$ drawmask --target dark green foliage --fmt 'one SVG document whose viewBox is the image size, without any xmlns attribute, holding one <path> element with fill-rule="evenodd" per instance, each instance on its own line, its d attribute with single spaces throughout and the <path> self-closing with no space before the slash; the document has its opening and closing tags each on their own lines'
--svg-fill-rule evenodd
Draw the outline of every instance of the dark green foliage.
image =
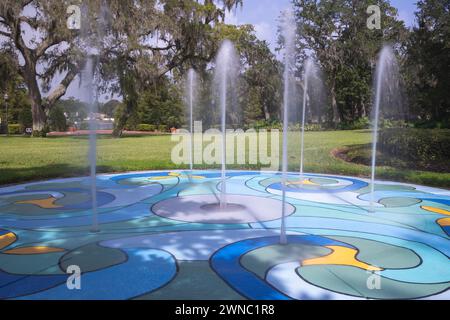
<svg viewBox="0 0 450 320">
<path fill-rule="evenodd" d="M 368 30 L 367 25 L 368 15 L 366 11 L 369 5 L 375 4 L 370 0 L 348 1 L 318 0 L 293 0 L 294 14 L 298 29 L 297 46 L 300 50 L 298 57 L 299 65 L 303 65 L 305 58 L 312 53 L 324 71 L 325 81 L 330 93 L 330 108 L 327 113 L 329 116 L 328 123 L 335 126 L 339 122 L 350 123 L 360 118 L 369 116 L 371 111 L 372 83 L 374 68 L 379 52 L 385 43 L 391 43 L 397 49 L 401 49 L 407 36 L 407 31 L 402 23 L 397 17 L 397 10 L 390 5 L 389 1 L 383 0 L 375 2 L 380 8 L 382 16 L 382 30 Z M 396 51 L 400 54 L 401 50 Z"/>
<path fill-rule="evenodd" d="M 364 117 L 351 121 L 346 121 L 339 124 L 339 129 L 344 130 L 355 130 L 366 129 L 370 128 L 370 121 L 368 117 Z"/>
<path fill-rule="evenodd" d="M 450 172 L 450 166 L 449 162 L 450 156 L 450 130 L 440 130 L 414 129 L 396 128 L 394 129 L 385 129 L 380 132 L 379 137 L 380 151 L 385 155 L 392 156 L 408 162 L 417 168 L 421 168 L 439 170 L 446 172 Z"/>
<path fill-rule="evenodd" d="M 25 132 L 26 127 L 27 128 L 31 128 L 32 126 L 32 115 L 31 108 L 28 106 L 24 106 L 21 110 L 18 116 L 18 121 L 21 127 L 22 132 Z"/>
<path fill-rule="evenodd" d="M 430 129 L 450 129 L 450 118 L 446 117 L 442 118 L 444 119 L 432 120 L 420 120 L 415 122 L 414 125 L 415 128 Z"/>
<path fill-rule="evenodd" d="M 102 113 L 111 118 L 114 117 L 115 112 L 118 107 L 120 106 L 121 102 L 117 100 L 112 99 L 107 102 L 103 104 L 100 104 L 98 108 L 99 113 Z"/>
<path fill-rule="evenodd" d="M 55 108 L 60 108 L 67 116 L 67 126 L 74 126 L 76 123 L 80 127 L 83 120 L 87 117 L 88 113 L 88 106 L 83 102 L 73 98 L 64 99 L 59 100 L 54 104 Z"/>
<path fill-rule="evenodd" d="M 116 65 L 121 93 L 123 97 L 123 103 L 116 108 L 115 115 L 115 120 L 113 134 L 116 138 L 122 136 L 123 130 L 126 129 L 133 130 L 140 123 L 137 114 L 137 110 L 139 97 L 138 90 L 139 92 L 139 87 L 137 71 L 134 66 L 129 64 L 126 56 L 120 56 L 117 61 Z"/>
<path fill-rule="evenodd" d="M 449 97 L 450 91 L 450 1 L 434 0 L 422 0 L 417 2 L 418 10 L 416 13 L 416 18 L 418 25 L 413 29 L 408 46 L 408 54 L 405 68 L 411 107 L 415 115 L 419 117 L 421 123 L 419 127 L 449 127 L 450 119 L 450 101 Z"/>
<path fill-rule="evenodd" d="M 89 123 L 87 122 L 83 122 L 79 125 L 78 129 L 81 130 L 89 130 Z"/>
<path fill-rule="evenodd" d="M 31 109 L 27 91 L 24 85 L 23 80 L 18 73 L 17 67 L 14 62 L 13 53 L 0 47 L 0 117 L 4 120 L 6 108 L 6 103 L 8 107 L 8 113 L 7 118 L 9 124 L 21 124 L 23 130 L 25 126 L 29 127 L 32 125 L 28 122 L 31 118 Z M 8 93 L 8 99 L 6 102 L 3 95 Z"/>
<path fill-rule="evenodd" d="M 163 132 L 167 132 L 168 130 L 168 126 L 166 125 L 158 125 L 158 131 Z"/>
<path fill-rule="evenodd" d="M 156 126 L 155 125 L 145 124 L 140 124 L 138 125 L 136 130 L 138 131 L 147 132 L 154 132 L 156 130 Z"/>
<path fill-rule="evenodd" d="M 12 135 L 22 134 L 24 132 L 21 130 L 21 126 L 18 124 L 9 124 L 8 127 L 8 133 Z"/>
<path fill-rule="evenodd" d="M 258 131 L 259 130 L 264 129 L 269 131 L 272 130 L 277 130 L 282 131 L 283 127 L 282 123 L 278 120 L 257 120 L 245 125 L 244 127 L 246 130 L 249 129 L 254 129 Z"/>
<path fill-rule="evenodd" d="M 67 130 L 67 124 L 63 109 L 61 107 L 55 106 L 50 110 L 48 120 L 50 131 L 56 131 L 63 132 Z"/>
<path fill-rule="evenodd" d="M 139 98 L 137 115 L 140 122 L 141 123 L 157 125 L 158 130 L 165 131 L 172 127 L 179 128 L 183 125 L 184 119 L 184 107 L 180 91 L 177 86 L 172 83 L 166 78 L 162 78 L 158 83 L 144 91 Z M 163 125 L 167 126 L 164 130 L 159 129 L 159 126 Z"/>
<path fill-rule="evenodd" d="M 266 42 L 258 39 L 255 34 L 253 25 L 245 25 L 243 26 L 235 27 L 234 33 L 236 38 L 235 43 L 243 65 L 242 80 L 241 85 L 240 100 L 242 105 L 244 120 L 244 124 L 250 124 L 255 121 L 260 120 L 274 120 L 278 119 L 280 114 L 282 85 L 281 76 L 282 70 L 281 65 L 269 48 Z M 231 29 L 234 26 L 226 26 Z"/>
</svg>

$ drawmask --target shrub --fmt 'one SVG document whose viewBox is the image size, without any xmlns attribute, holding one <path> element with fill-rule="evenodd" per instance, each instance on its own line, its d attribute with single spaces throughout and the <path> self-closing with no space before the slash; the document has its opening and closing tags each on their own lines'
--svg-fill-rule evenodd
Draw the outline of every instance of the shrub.
<svg viewBox="0 0 450 320">
<path fill-rule="evenodd" d="M 87 122 L 81 122 L 79 126 L 79 130 L 89 130 L 89 123 Z"/>
<path fill-rule="evenodd" d="M 448 160 L 450 157 L 450 130 L 446 129 L 421 129 L 399 128 L 393 129 L 384 129 L 380 131 L 379 138 L 380 149 L 382 153 L 413 163 L 418 166 L 425 167 L 439 167 L 448 171 Z"/>
<path fill-rule="evenodd" d="M 20 112 L 18 116 L 18 120 L 21 127 L 22 132 L 25 132 L 25 129 L 28 128 L 32 127 L 33 122 L 32 117 L 31 107 L 23 107 Z"/>
<path fill-rule="evenodd" d="M 137 131 L 148 132 L 152 132 L 156 130 L 156 126 L 155 125 L 145 124 L 139 124 L 137 127 Z"/>
<path fill-rule="evenodd" d="M 67 124 L 65 115 L 63 109 L 59 106 L 54 106 L 54 107 L 50 109 L 48 123 L 49 121 L 50 130 L 53 131 L 58 131 L 63 132 L 67 130 Z"/>
<path fill-rule="evenodd" d="M 338 127 L 339 129 L 344 130 L 357 130 L 366 129 L 370 128 L 370 121 L 368 117 L 362 117 L 358 119 L 350 122 L 344 122 L 339 124 Z"/>
<path fill-rule="evenodd" d="M 414 127 L 416 128 L 429 129 L 450 129 L 450 123 L 449 119 L 443 119 L 440 121 L 431 121 L 427 120 L 417 121 L 414 123 Z"/>
<path fill-rule="evenodd" d="M 261 129 L 270 130 L 268 131 L 275 129 L 282 130 L 282 124 L 280 121 L 276 120 L 256 120 L 244 126 L 244 130 L 250 129 L 261 130 Z"/>
<path fill-rule="evenodd" d="M 22 134 L 23 132 L 20 124 L 8 124 L 8 133 L 14 135 L 18 134 Z"/>
<path fill-rule="evenodd" d="M 125 129 L 125 130 L 132 131 L 137 130 L 140 122 L 140 120 L 136 112 L 133 112 L 128 118 L 126 122 Z"/>
<path fill-rule="evenodd" d="M 158 131 L 163 132 L 167 132 L 168 128 L 167 129 L 167 125 L 158 125 Z"/>
</svg>

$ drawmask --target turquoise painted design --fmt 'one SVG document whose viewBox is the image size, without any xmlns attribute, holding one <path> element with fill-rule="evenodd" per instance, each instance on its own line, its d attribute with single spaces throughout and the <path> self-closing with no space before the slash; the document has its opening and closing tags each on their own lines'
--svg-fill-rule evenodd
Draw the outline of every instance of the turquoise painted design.
<svg viewBox="0 0 450 320">
<path fill-rule="evenodd" d="M 224 296 L 229 296 L 231 290 L 248 299 L 289 299 L 301 297 L 351 298 L 366 298 L 365 294 L 349 293 L 338 288 L 361 288 L 361 265 L 370 265 L 369 261 L 353 264 L 360 257 L 383 257 L 391 253 L 375 250 L 370 241 L 408 249 L 420 258 L 420 263 L 414 266 L 396 261 L 397 268 L 383 268 L 378 272 L 382 280 L 388 281 L 388 290 L 379 297 L 405 297 L 400 293 L 408 288 L 408 298 L 450 299 L 450 249 L 449 226 L 437 224 L 450 210 L 450 192 L 439 189 L 384 181 L 375 187 L 375 212 L 370 212 L 368 184 L 364 179 L 328 175 L 308 174 L 303 177 L 309 182 L 302 187 L 297 174 L 289 174 L 289 181 L 293 182 L 287 193 L 287 201 L 296 209 L 286 220 L 289 242 L 315 247 L 351 248 L 355 253 L 354 261 L 347 256 L 334 260 L 329 257 L 315 257 L 320 261 L 329 261 L 324 264 L 302 266 L 303 261 L 280 262 L 267 271 L 267 278 L 260 278 L 240 264 L 240 257 L 253 250 L 275 245 L 278 241 L 280 219 L 275 218 L 278 207 L 260 208 L 268 220 L 246 223 L 239 210 L 229 212 L 229 220 L 221 218 L 220 223 L 203 223 L 182 217 L 191 213 L 180 208 L 176 220 L 153 211 L 158 202 L 182 199 L 195 202 L 203 195 L 218 195 L 221 188 L 219 171 L 187 171 L 165 171 L 102 175 L 97 176 L 100 233 L 89 233 L 92 218 L 90 208 L 89 179 L 81 178 L 61 179 L 0 188 L 0 299 L 130 299 L 157 291 L 176 278 L 178 283 L 189 283 L 198 297 L 208 298 L 207 286 L 180 277 L 190 277 L 186 272 L 180 275 L 177 267 L 178 261 L 209 262 L 212 277 L 223 284 Z M 231 194 L 244 196 L 255 204 L 262 198 L 271 198 L 276 202 L 280 200 L 280 174 L 276 172 L 230 171 L 227 175 L 227 191 Z M 62 266 L 68 266 L 75 255 L 80 267 L 89 269 L 81 274 L 81 290 L 69 290 L 65 284 L 69 276 Z M 348 261 L 339 265 L 327 265 L 341 273 L 345 278 L 333 278 L 328 285 L 320 279 L 327 264 Z M 332 236 L 348 237 L 365 240 L 364 246 L 337 241 Z M 302 286 L 302 294 L 294 295 L 296 283 Z M 421 206 L 436 208 L 435 212 L 424 210 Z M 289 272 L 279 273 L 287 268 Z"/>
</svg>

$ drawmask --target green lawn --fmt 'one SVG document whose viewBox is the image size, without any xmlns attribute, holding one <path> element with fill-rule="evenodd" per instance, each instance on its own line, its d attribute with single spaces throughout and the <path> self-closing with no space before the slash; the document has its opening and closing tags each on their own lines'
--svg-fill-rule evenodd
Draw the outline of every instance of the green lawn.
<svg viewBox="0 0 450 320">
<path fill-rule="evenodd" d="M 6 184 L 51 178 L 79 176 L 88 174 L 87 154 L 88 150 L 88 139 L 78 137 L 48 138 L 8 137 L 2 136 L 0 140 L 0 184 Z M 182 168 L 173 165 L 170 158 L 172 147 L 176 144 L 167 136 L 126 137 L 119 139 L 103 137 L 98 140 L 98 172 L 118 172 L 144 170 L 171 169 Z M 328 173 L 368 177 L 370 173 L 370 167 L 346 162 L 336 158 L 331 153 L 333 149 L 370 143 L 370 132 L 366 130 L 357 131 L 341 131 L 307 132 L 305 136 L 305 172 Z M 450 173 L 438 173 L 399 169 L 388 167 L 379 167 L 377 171 L 377 178 L 383 179 L 408 182 L 433 186 L 449 187 Z M 291 171 L 299 170 L 299 133 L 291 133 L 289 140 L 290 149 L 289 156 L 289 165 Z M 255 169 L 259 167 L 246 165 L 244 169 Z M 206 165 L 196 167 L 206 168 Z"/>
</svg>

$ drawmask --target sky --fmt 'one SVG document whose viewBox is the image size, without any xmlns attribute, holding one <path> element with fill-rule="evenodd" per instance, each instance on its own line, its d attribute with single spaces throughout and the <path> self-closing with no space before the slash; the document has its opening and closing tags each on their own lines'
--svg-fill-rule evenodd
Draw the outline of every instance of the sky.
<svg viewBox="0 0 450 320">
<path fill-rule="evenodd" d="M 242 8 L 239 7 L 226 15 L 226 23 L 233 24 L 254 24 L 256 33 L 259 38 L 268 42 L 272 51 L 275 51 L 277 34 L 277 22 L 280 12 L 291 7 L 291 0 L 244 0 Z M 399 18 L 405 21 L 406 26 L 412 26 L 414 22 L 414 13 L 416 10 L 416 0 L 391 0 L 391 4 L 399 10 Z M 76 78 L 69 87 L 66 94 L 63 98 L 74 97 L 83 100 L 83 95 L 79 87 L 79 82 Z M 103 96 L 99 100 L 105 101 L 111 97 Z"/>
</svg>

